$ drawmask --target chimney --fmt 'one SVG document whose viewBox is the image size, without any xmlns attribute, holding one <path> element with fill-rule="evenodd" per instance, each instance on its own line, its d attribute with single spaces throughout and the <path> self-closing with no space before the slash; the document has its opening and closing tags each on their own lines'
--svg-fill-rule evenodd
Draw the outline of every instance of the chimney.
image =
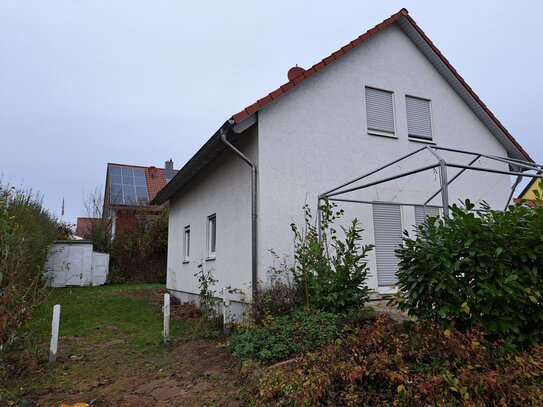
<svg viewBox="0 0 543 407">
<path fill-rule="evenodd" d="M 301 67 L 299 67 L 296 63 L 296 66 L 289 69 L 287 76 L 289 81 L 294 81 L 292 80 L 305 72 L 305 69 Z"/>
<path fill-rule="evenodd" d="M 173 162 L 171 158 L 170 159 L 170 160 L 165 162 L 165 175 L 166 183 L 168 183 L 173 177 Z"/>
</svg>

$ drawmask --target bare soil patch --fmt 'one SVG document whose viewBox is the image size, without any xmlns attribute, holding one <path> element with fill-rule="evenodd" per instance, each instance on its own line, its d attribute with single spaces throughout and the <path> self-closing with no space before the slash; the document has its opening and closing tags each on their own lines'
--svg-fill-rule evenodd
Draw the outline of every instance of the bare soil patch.
<svg viewBox="0 0 543 407">
<path fill-rule="evenodd" d="M 201 339 L 185 341 L 177 340 L 169 347 L 161 344 L 160 340 L 145 347 L 134 346 L 130 334 L 113 324 L 104 324 L 99 330 L 108 334 L 100 339 L 68 335 L 61 337 L 62 353 L 53 367 L 47 365 L 45 358 L 37 358 L 28 350 L 18 352 L 10 359 L 7 389 L 17 396 L 17 402 L 32 406 L 58 406 L 62 403 L 70 404 L 82 402 L 97 406 L 150 406 L 247 406 L 247 395 L 243 392 L 244 385 L 238 364 L 221 345 L 224 339 Z M 138 289 L 118 292 L 112 295 L 141 298 L 158 307 L 162 307 L 163 289 Z M 198 315 L 193 306 L 180 304 L 172 300 L 172 317 L 196 321 Z M 47 349 L 47 344 L 42 343 L 41 350 Z"/>
</svg>

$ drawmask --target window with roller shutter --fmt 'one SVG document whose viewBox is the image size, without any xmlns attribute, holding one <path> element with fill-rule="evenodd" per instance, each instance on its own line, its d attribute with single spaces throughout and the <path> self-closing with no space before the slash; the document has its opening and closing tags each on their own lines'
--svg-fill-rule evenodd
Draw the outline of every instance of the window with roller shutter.
<svg viewBox="0 0 543 407">
<path fill-rule="evenodd" d="M 415 224 L 417 228 L 429 217 L 436 217 L 440 216 L 440 208 L 436 207 L 433 207 L 418 205 L 414 207 L 415 213 Z"/>
<path fill-rule="evenodd" d="M 406 96 L 406 107 L 408 131 L 409 138 L 415 140 L 420 141 L 433 142 L 433 135 L 430 100 L 410 96 Z"/>
<path fill-rule="evenodd" d="M 366 106 L 367 124 L 368 134 L 390 136 L 395 137 L 394 107 L 393 98 L 393 92 L 366 87 L 365 92 Z"/>
</svg>

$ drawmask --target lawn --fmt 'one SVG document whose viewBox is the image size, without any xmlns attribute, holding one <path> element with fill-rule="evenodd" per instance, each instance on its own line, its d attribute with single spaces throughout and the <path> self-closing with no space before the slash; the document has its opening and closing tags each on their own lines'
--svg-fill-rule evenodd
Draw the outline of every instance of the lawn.
<svg viewBox="0 0 543 407">
<path fill-rule="evenodd" d="M 112 286 L 54 289 L 46 303 L 36 310 L 26 329 L 25 339 L 18 351 L 12 352 L 8 359 L 6 380 L 0 388 L 5 388 L 3 397 L 22 405 L 57 406 L 61 403 L 91 402 L 95 405 L 143 406 L 168 405 L 242 405 L 234 362 L 220 346 L 220 331 L 217 326 L 193 316 L 187 306 L 173 305 L 171 325 L 172 345 L 162 344 L 162 325 L 161 302 L 164 285 L 114 285 Z M 48 344 L 51 326 L 52 308 L 54 304 L 61 304 L 60 333 L 57 364 L 51 366 L 47 362 Z"/>
</svg>

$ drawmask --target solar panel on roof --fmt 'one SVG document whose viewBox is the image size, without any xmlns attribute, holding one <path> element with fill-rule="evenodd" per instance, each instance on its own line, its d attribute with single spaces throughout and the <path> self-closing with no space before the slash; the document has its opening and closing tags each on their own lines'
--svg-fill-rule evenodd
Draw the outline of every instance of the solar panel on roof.
<svg viewBox="0 0 543 407">
<path fill-rule="evenodd" d="M 110 166 L 109 169 L 110 195 L 110 202 L 114 204 L 125 205 L 140 205 L 148 203 L 148 193 L 144 170 L 141 168 L 136 168 L 121 166 Z"/>
<path fill-rule="evenodd" d="M 121 167 L 117 166 L 110 166 L 109 169 L 109 173 L 112 174 L 120 175 L 121 173 Z"/>
</svg>

